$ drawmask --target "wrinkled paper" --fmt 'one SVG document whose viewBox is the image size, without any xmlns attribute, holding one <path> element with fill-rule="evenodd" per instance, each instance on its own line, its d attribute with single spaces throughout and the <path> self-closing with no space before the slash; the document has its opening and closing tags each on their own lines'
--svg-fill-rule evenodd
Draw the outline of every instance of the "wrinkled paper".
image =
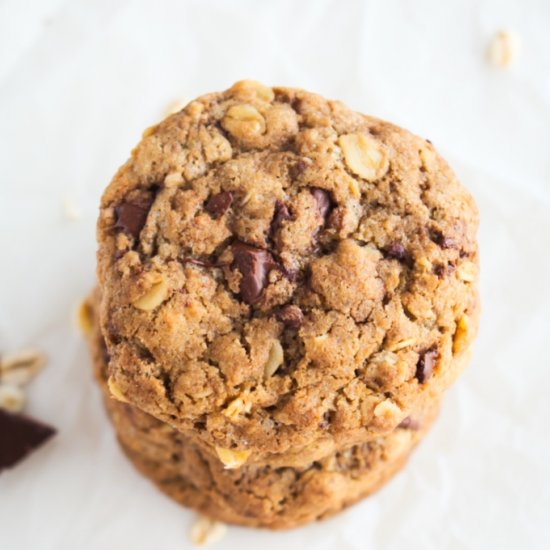
<svg viewBox="0 0 550 550">
<path fill-rule="evenodd" d="M 481 212 L 482 291 L 483 317 L 471 366 L 447 396 L 441 417 L 402 472 L 377 494 L 332 519 L 290 532 L 276 533 L 232 527 L 215 548 L 303 549 L 543 549 L 550 544 L 547 523 L 550 508 L 548 419 L 550 300 L 550 172 L 548 141 L 550 122 L 550 4 L 538 1 L 328 1 L 119 1 L 4 0 L 0 5 L 0 118 L 2 125 L 0 208 L 1 283 L 0 288 L 0 353 L 31 347 L 46 351 L 49 362 L 29 388 L 27 412 L 59 428 L 57 437 L 13 470 L 0 474 L 0 548 L 8 550 L 179 549 L 192 547 L 188 537 L 196 515 L 170 501 L 134 471 L 117 446 L 92 379 L 87 350 L 74 322 L 75 308 L 95 282 L 95 221 L 100 193 L 145 128 L 160 118 L 171 103 L 228 86 L 241 78 L 304 87 L 340 99 L 356 109 L 391 120 L 431 139 L 475 196 Z M 487 64 L 486 49 L 493 32 L 508 25 L 522 38 L 522 51 L 515 66 L 506 71 Z"/>
</svg>

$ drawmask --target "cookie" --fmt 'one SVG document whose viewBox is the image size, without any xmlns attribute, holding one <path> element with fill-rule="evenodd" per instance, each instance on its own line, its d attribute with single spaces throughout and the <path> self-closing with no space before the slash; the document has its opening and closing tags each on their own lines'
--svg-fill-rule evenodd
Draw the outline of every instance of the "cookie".
<svg viewBox="0 0 550 550">
<path fill-rule="evenodd" d="M 252 82 L 241 82 L 224 92 L 203 96 L 149 130 L 113 179 L 102 197 L 98 227 L 98 280 L 102 291 L 100 319 L 110 358 L 108 372 L 112 393 L 187 435 L 194 434 L 219 455 L 236 450 L 250 463 L 271 463 L 277 457 L 290 466 L 303 449 L 319 449 L 320 455 L 390 433 L 413 412 L 438 400 L 463 367 L 477 327 L 478 299 L 477 211 L 474 202 L 431 143 L 389 123 L 351 111 L 340 103 L 300 90 L 268 87 Z"/>
<path fill-rule="evenodd" d="M 413 448 L 426 432 L 437 413 L 438 404 L 434 401 L 429 410 L 408 420 L 390 434 L 373 439 L 367 443 L 339 451 L 301 468 L 245 465 L 236 470 L 226 469 L 218 459 L 202 449 L 175 429 L 132 406 L 121 402 L 112 397 L 105 378 L 106 370 L 104 347 L 98 330 L 90 340 L 94 359 L 94 367 L 104 393 L 106 407 L 122 448 L 138 470 L 174 500 L 217 520 L 249 526 L 277 529 L 291 528 L 332 515 L 377 490 L 401 468 Z"/>
</svg>

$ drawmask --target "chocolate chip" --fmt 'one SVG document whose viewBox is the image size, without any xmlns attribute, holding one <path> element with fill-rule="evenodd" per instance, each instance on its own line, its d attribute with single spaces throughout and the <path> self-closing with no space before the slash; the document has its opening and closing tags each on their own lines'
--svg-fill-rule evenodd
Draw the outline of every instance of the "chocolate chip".
<svg viewBox="0 0 550 550">
<path fill-rule="evenodd" d="M 291 106 L 297 113 L 301 113 L 303 106 L 304 102 L 302 98 L 294 98 L 291 102 Z"/>
<path fill-rule="evenodd" d="M 286 327 L 294 329 L 298 329 L 303 323 L 304 317 L 302 310 L 296 305 L 290 304 L 286 305 L 276 312 L 275 316 L 279 321 L 283 322 Z"/>
<path fill-rule="evenodd" d="M 401 242 L 397 241 L 392 241 L 384 250 L 388 257 L 396 259 L 400 261 L 403 261 L 407 259 L 407 252 L 404 246 Z"/>
<path fill-rule="evenodd" d="M 325 411 L 319 424 L 320 428 L 325 430 L 329 429 L 332 421 L 332 417 L 333 415 L 332 411 Z"/>
<path fill-rule="evenodd" d="M 153 194 L 148 192 L 144 192 L 134 197 L 124 201 L 115 207 L 116 221 L 114 227 L 121 229 L 132 236 L 137 239 L 145 224 L 149 211 L 154 200 Z"/>
<path fill-rule="evenodd" d="M 289 169 L 289 174 L 293 180 L 298 179 L 299 177 L 306 169 L 313 162 L 309 159 L 305 157 L 298 159 L 296 163 L 292 165 Z"/>
<path fill-rule="evenodd" d="M 0 471 L 6 468 L 11 468 L 40 446 L 55 434 L 56 430 L 53 428 L 35 420 L 20 414 L 15 414 L 0 410 L 0 432 L 1 436 L 0 455 Z"/>
<path fill-rule="evenodd" d="M 217 194 L 210 197 L 205 206 L 205 208 L 211 215 L 215 217 L 219 217 L 223 215 L 231 205 L 233 201 L 233 197 L 232 193 L 228 192 L 221 192 Z"/>
<path fill-rule="evenodd" d="M 433 272 L 438 278 L 442 278 L 446 275 L 450 275 L 456 268 L 454 264 L 450 262 L 446 265 L 439 263 L 435 264 L 433 268 Z"/>
<path fill-rule="evenodd" d="M 440 230 L 436 229 L 432 229 L 430 232 L 430 236 L 431 240 L 439 246 L 444 249 L 452 248 L 456 246 L 456 241 L 452 238 L 444 235 Z"/>
<path fill-rule="evenodd" d="M 438 355 L 437 349 L 431 348 L 421 354 L 416 368 L 416 377 L 420 383 L 424 383 L 432 376 L 434 368 L 435 367 Z"/>
<path fill-rule="evenodd" d="M 398 426 L 398 428 L 405 429 L 407 429 L 415 431 L 419 429 L 420 425 L 419 421 L 409 416 L 404 419 Z"/>
<path fill-rule="evenodd" d="M 240 242 L 237 242 L 232 245 L 232 251 L 234 259 L 233 263 L 233 267 L 239 270 L 242 276 L 240 284 L 240 290 L 241 298 L 248 304 L 254 304 L 260 299 L 263 291 L 267 283 L 267 275 L 276 265 L 271 254 L 266 250 L 250 246 Z"/>
<path fill-rule="evenodd" d="M 331 206 L 331 202 L 329 193 L 325 190 L 318 188 L 312 188 L 311 192 L 317 204 L 317 207 L 321 217 L 326 220 L 326 218 Z"/>
</svg>

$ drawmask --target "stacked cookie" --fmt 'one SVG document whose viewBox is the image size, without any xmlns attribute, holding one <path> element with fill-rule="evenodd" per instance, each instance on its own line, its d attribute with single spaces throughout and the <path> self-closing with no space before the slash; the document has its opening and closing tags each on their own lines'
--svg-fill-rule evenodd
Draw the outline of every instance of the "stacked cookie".
<svg viewBox="0 0 550 550">
<path fill-rule="evenodd" d="M 464 368 L 477 324 L 477 212 L 472 199 L 430 143 L 388 123 L 350 111 L 342 104 L 299 90 L 267 87 L 247 80 L 222 93 L 205 95 L 149 130 L 103 194 L 98 225 L 98 289 L 88 305 L 93 313 L 90 336 L 96 373 L 107 398 L 107 408 L 124 450 L 141 471 L 174 499 L 222 521 L 275 528 L 291 527 L 332 514 L 375 490 L 399 469 L 436 415 L 444 392 Z"/>
</svg>

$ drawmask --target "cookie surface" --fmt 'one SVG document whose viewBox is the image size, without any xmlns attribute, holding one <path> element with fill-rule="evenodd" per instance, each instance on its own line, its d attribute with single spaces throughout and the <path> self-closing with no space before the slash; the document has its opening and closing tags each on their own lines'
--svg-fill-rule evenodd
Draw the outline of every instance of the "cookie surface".
<svg viewBox="0 0 550 550">
<path fill-rule="evenodd" d="M 364 444 L 339 451 L 300 468 L 246 465 L 234 470 L 226 469 L 217 457 L 205 452 L 191 440 L 173 428 L 132 406 L 118 401 L 111 396 L 106 380 L 106 357 L 100 333 L 96 330 L 90 339 L 95 371 L 103 391 L 107 410 L 122 448 L 138 470 L 169 496 L 181 504 L 195 509 L 217 520 L 249 526 L 279 529 L 295 527 L 333 514 L 374 492 L 395 474 L 404 464 L 412 449 L 427 431 L 437 413 L 438 405 L 434 400 L 429 409 L 411 419 L 389 435 L 376 438 Z"/>
<path fill-rule="evenodd" d="M 477 212 L 472 199 L 430 143 L 388 123 L 350 111 L 341 104 L 300 90 L 273 88 L 245 81 L 225 92 L 201 97 L 147 132 L 130 159 L 115 176 L 102 198 L 98 230 L 98 273 L 102 294 L 100 317 L 108 348 L 110 389 L 140 409 L 186 433 L 196 433 L 209 447 L 240 452 L 258 460 L 325 443 L 333 447 L 365 441 L 390 432 L 422 404 L 437 399 L 461 369 L 477 327 Z"/>
</svg>

